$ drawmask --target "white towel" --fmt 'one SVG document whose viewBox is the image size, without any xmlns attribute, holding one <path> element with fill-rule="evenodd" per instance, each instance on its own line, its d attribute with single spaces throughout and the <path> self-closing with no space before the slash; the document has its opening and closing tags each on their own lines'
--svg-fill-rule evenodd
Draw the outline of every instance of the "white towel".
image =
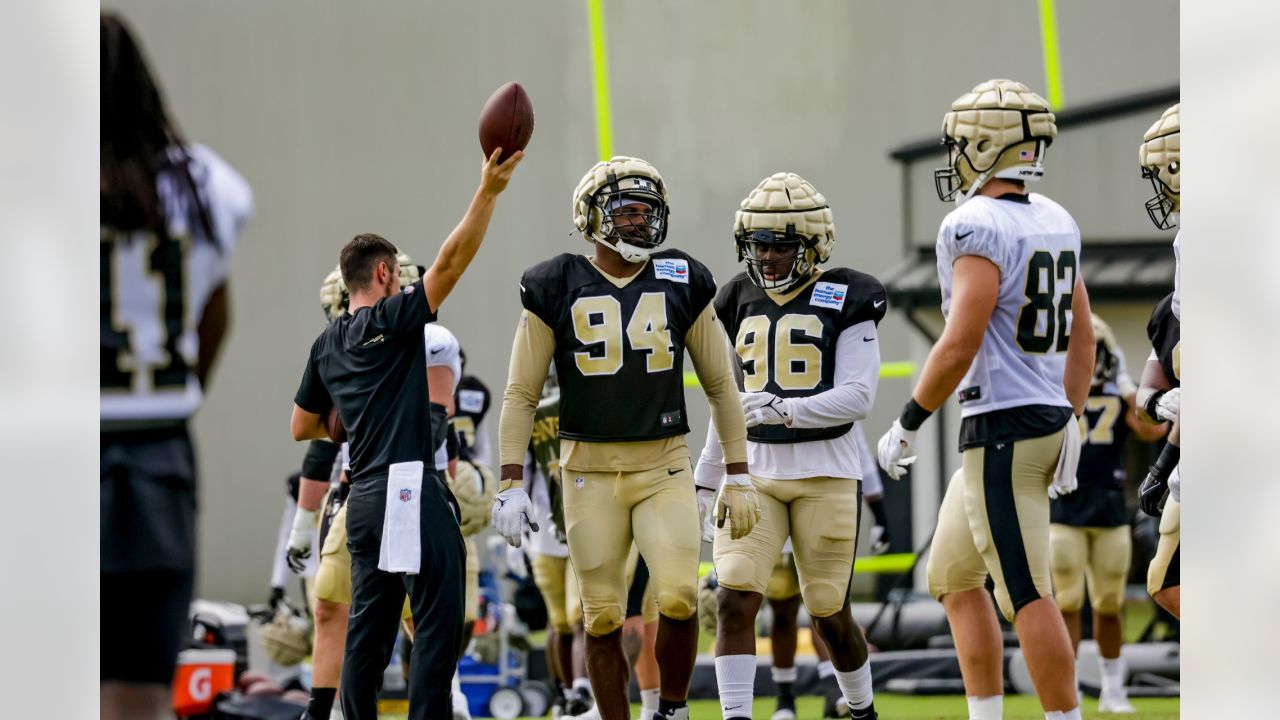
<svg viewBox="0 0 1280 720">
<path fill-rule="evenodd" d="M 389 465 L 386 502 L 378 568 L 387 572 L 417 574 L 421 567 L 420 507 L 424 466 L 423 461 L 413 461 Z"/>
</svg>

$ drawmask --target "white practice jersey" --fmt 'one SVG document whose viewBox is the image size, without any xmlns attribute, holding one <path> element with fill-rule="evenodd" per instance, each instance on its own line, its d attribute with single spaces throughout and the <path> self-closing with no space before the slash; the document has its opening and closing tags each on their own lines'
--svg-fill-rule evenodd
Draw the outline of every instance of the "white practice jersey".
<svg viewBox="0 0 1280 720">
<path fill-rule="evenodd" d="M 455 393 L 461 376 L 461 366 L 460 347 L 456 336 L 444 326 L 437 323 L 429 323 L 424 326 L 424 336 L 427 367 L 444 366 L 452 371 L 452 384 L 450 388 L 451 395 Z M 443 443 L 435 452 L 435 464 L 437 470 L 445 470 L 448 465 L 447 447 Z"/>
<path fill-rule="evenodd" d="M 861 480 L 867 468 L 875 466 L 875 454 L 861 451 L 858 440 L 859 429 L 857 421 L 864 419 L 870 411 L 878 385 L 880 361 L 877 328 L 874 322 L 867 321 L 851 326 L 840 334 L 835 347 L 834 388 L 811 396 L 788 398 L 794 427 L 828 427 L 853 422 L 850 431 L 832 439 L 782 443 L 747 441 L 748 465 L 751 475 L 764 479 L 783 480 L 828 477 Z M 699 485 L 718 487 L 725 465 L 718 434 L 713 422 L 708 422 L 708 437 L 694 474 Z"/>
<path fill-rule="evenodd" d="M 149 231 L 123 232 L 101 226 L 100 420 L 127 421 L 182 419 L 194 414 L 202 401 L 202 390 L 196 374 L 199 351 L 197 328 L 212 292 L 226 282 L 234 246 L 252 209 L 252 193 L 246 181 L 214 152 L 198 144 L 189 147 L 191 177 L 208 210 L 214 237 L 207 238 L 185 183 L 171 170 L 162 172 L 157 181 L 159 198 L 167 218 L 170 240 L 163 242 Z"/>
<path fill-rule="evenodd" d="M 1080 232 L 1067 210 L 1043 195 L 1033 193 L 1025 196 L 974 197 L 945 216 L 937 240 L 937 263 L 944 317 L 949 315 L 953 281 L 953 262 L 963 255 L 986 257 L 1000 269 L 1000 284 L 998 298 L 980 348 L 958 390 L 963 418 L 1003 409 L 1033 405 L 1071 407 L 1062 384 L 1071 325 L 1071 302 L 1079 268 Z"/>
</svg>

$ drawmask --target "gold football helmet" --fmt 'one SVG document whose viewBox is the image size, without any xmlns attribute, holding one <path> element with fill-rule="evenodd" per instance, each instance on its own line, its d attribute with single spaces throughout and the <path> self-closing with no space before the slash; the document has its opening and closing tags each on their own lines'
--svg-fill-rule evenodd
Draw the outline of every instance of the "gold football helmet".
<svg viewBox="0 0 1280 720">
<path fill-rule="evenodd" d="M 1153 223 L 1160 229 L 1171 229 L 1177 222 L 1177 216 L 1180 211 L 1180 103 L 1165 110 L 1160 119 L 1147 130 L 1139 150 L 1139 159 L 1143 178 L 1150 179 L 1156 194 L 1146 202 L 1146 209 Z"/>
<path fill-rule="evenodd" d="M 616 156 L 608 161 L 599 162 L 589 170 L 576 187 L 572 198 L 574 223 L 587 241 L 600 243 L 616 251 L 632 264 L 642 262 L 666 239 L 669 211 L 666 187 L 658 171 L 645 160 L 623 156 Z M 637 212 L 636 207 L 646 208 Z"/>
<path fill-rule="evenodd" d="M 824 196 L 810 183 L 795 173 L 778 172 L 762 180 L 741 203 L 734 222 L 734 238 L 739 262 L 746 260 L 748 277 L 761 289 L 784 293 L 798 286 L 812 275 L 819 264 L 829 259 L 834 243 L 833 215 Z M 793 261 L 790 252 L 783 259 L 763 260 L 761 255 L 766 246 L 781 250 L 795 248 Z M 789 270 L 782 273 L 774 272 L 788 262 L 792 263 Z"/>
<path fill-rule="evenodd" d="M 971 197 L 991 178 L 1031 181 L 1039 180 L 1044 174 L 1042 163 L 1045 151 L 1056 137 L 1055 117 L 1044 99 L 1019 82 L 1005 79 L 993 79 L 980 84 L 953 102 L 951 112 L 945 113 L 943 121 L 943 141 L 949 152 L 949 166 L 935 170 L 935 186 L 940 200 L 960 203 Z"/>
</svg>

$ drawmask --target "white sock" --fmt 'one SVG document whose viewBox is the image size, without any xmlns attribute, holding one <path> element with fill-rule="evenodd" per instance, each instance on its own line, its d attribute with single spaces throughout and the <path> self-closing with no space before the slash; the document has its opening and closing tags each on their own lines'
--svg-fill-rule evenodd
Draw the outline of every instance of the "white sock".
<svg viewBox="0 0 1280 720">
<path fill-rule="evenodd" d="M 723 717 L 751 717 L 754 683 L 756 668 L 756 656 L 743 654 L 720 656 L 715 658 L 716 677 Z"/>
<path fill-rule="evenodd" d="M 641 716 L 642 720 L 650 720 L 652 714 L 657 712 L 659 705 L 659 688 L 640 690 L 641 704 Z"/>
<path fill-rule="evenodd" d="M 843 695 L 852 709 L 860 710 L 865 708 L 871 704 L 873 699 L 872 680 L 869 660 L 857 669 L 852 671 L 843 671 L 835 670 L 835 675 Z"/>
<path fill-rule="evenodd" d="M 775 666 L 771 668 L 771 676 L 773 681 L 778 684 L 785 683 L 795 683 L 798 676 L 798 671 L 796 667 L 781 668 Z"/>
<path fill-rule="evenodd" d="M 1002 720 L 1003 706 L 1003 695 L 985 697 L 967 696 L 970 720 Z"/>
<path fill-rule="evenodd" d="M 1067 711 L 1057 711 L 1047 712 L 1045 715 L 1046 720 L 1082 720 L 1080 708 L 1077 707 Z"/>
<path fill-rule="evenodd" d="M 589 679 L 590 678 L 583 677 L 579 678 L 574 678 L 572 685 L 572 690 L 585 689 L 589 694 L 591 691 L 591 683 Z"/>
<path fill-rule="evenodd" d="M 817 671 L 819 678 L 828 678 L 834 675 L 835 671 L 833 664 L 830 660 L 818 662 Z"/>
<path fill-rule="evenodd" d="M 466 714 L 469 718 L 469 708 L 466 696 L 463 693 L 458 672 L 455 669 L 455 673 L 452 679 L 452 704 L 455 714 L 461 713 Z"/>
<path fill-rule="evenodd" d="M 1123 694 L 1125 690 L 1125 677 L 1127 673 L 1126 663 L 1122 657 L 1110 659 L 1100 657 L 1099 662 L 1101 681 L 1101 691 L 1103 695 Z"/>
</svg>

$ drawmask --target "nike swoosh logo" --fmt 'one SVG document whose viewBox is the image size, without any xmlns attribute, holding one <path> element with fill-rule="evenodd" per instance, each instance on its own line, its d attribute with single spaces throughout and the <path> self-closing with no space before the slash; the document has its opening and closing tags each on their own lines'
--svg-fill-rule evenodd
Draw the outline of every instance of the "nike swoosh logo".
<svg viewBox="0 0 1280 720">
<path fill-rule="evenodd" d="M 867 338 L 863 338 L 863 342 L 870 342 L 874 340 L 876 338 L 872 337 L 865 337 Z"/>
<path fill-rule="evenodd" d="M 735 710 L 741 708 L 742 706 L 741 704 L 733 706 L 729 706 L 725 708 L 726 711 Z"/>
<path fill-rule="evenodd" d="M 680 469 L 668 469 L 667 471 L 669 476 L 672 475 L 678 474 L 680 471 Z"/>
<path fill-rule="evenodd" d="M 880 307 L 885 304 L 885 300 L 879 300 L 881 301 L 877 301 L 873 302 L 873 306 L 878 309 Z"/>
<path fill-rule="evenodd" d="M 969 232 L 961 234 L 962 233 L 957 233 L 955 237 L 956 240 L 962 240 L 974 234 L 974 230 L 969 231 Z"/>
</svg>

